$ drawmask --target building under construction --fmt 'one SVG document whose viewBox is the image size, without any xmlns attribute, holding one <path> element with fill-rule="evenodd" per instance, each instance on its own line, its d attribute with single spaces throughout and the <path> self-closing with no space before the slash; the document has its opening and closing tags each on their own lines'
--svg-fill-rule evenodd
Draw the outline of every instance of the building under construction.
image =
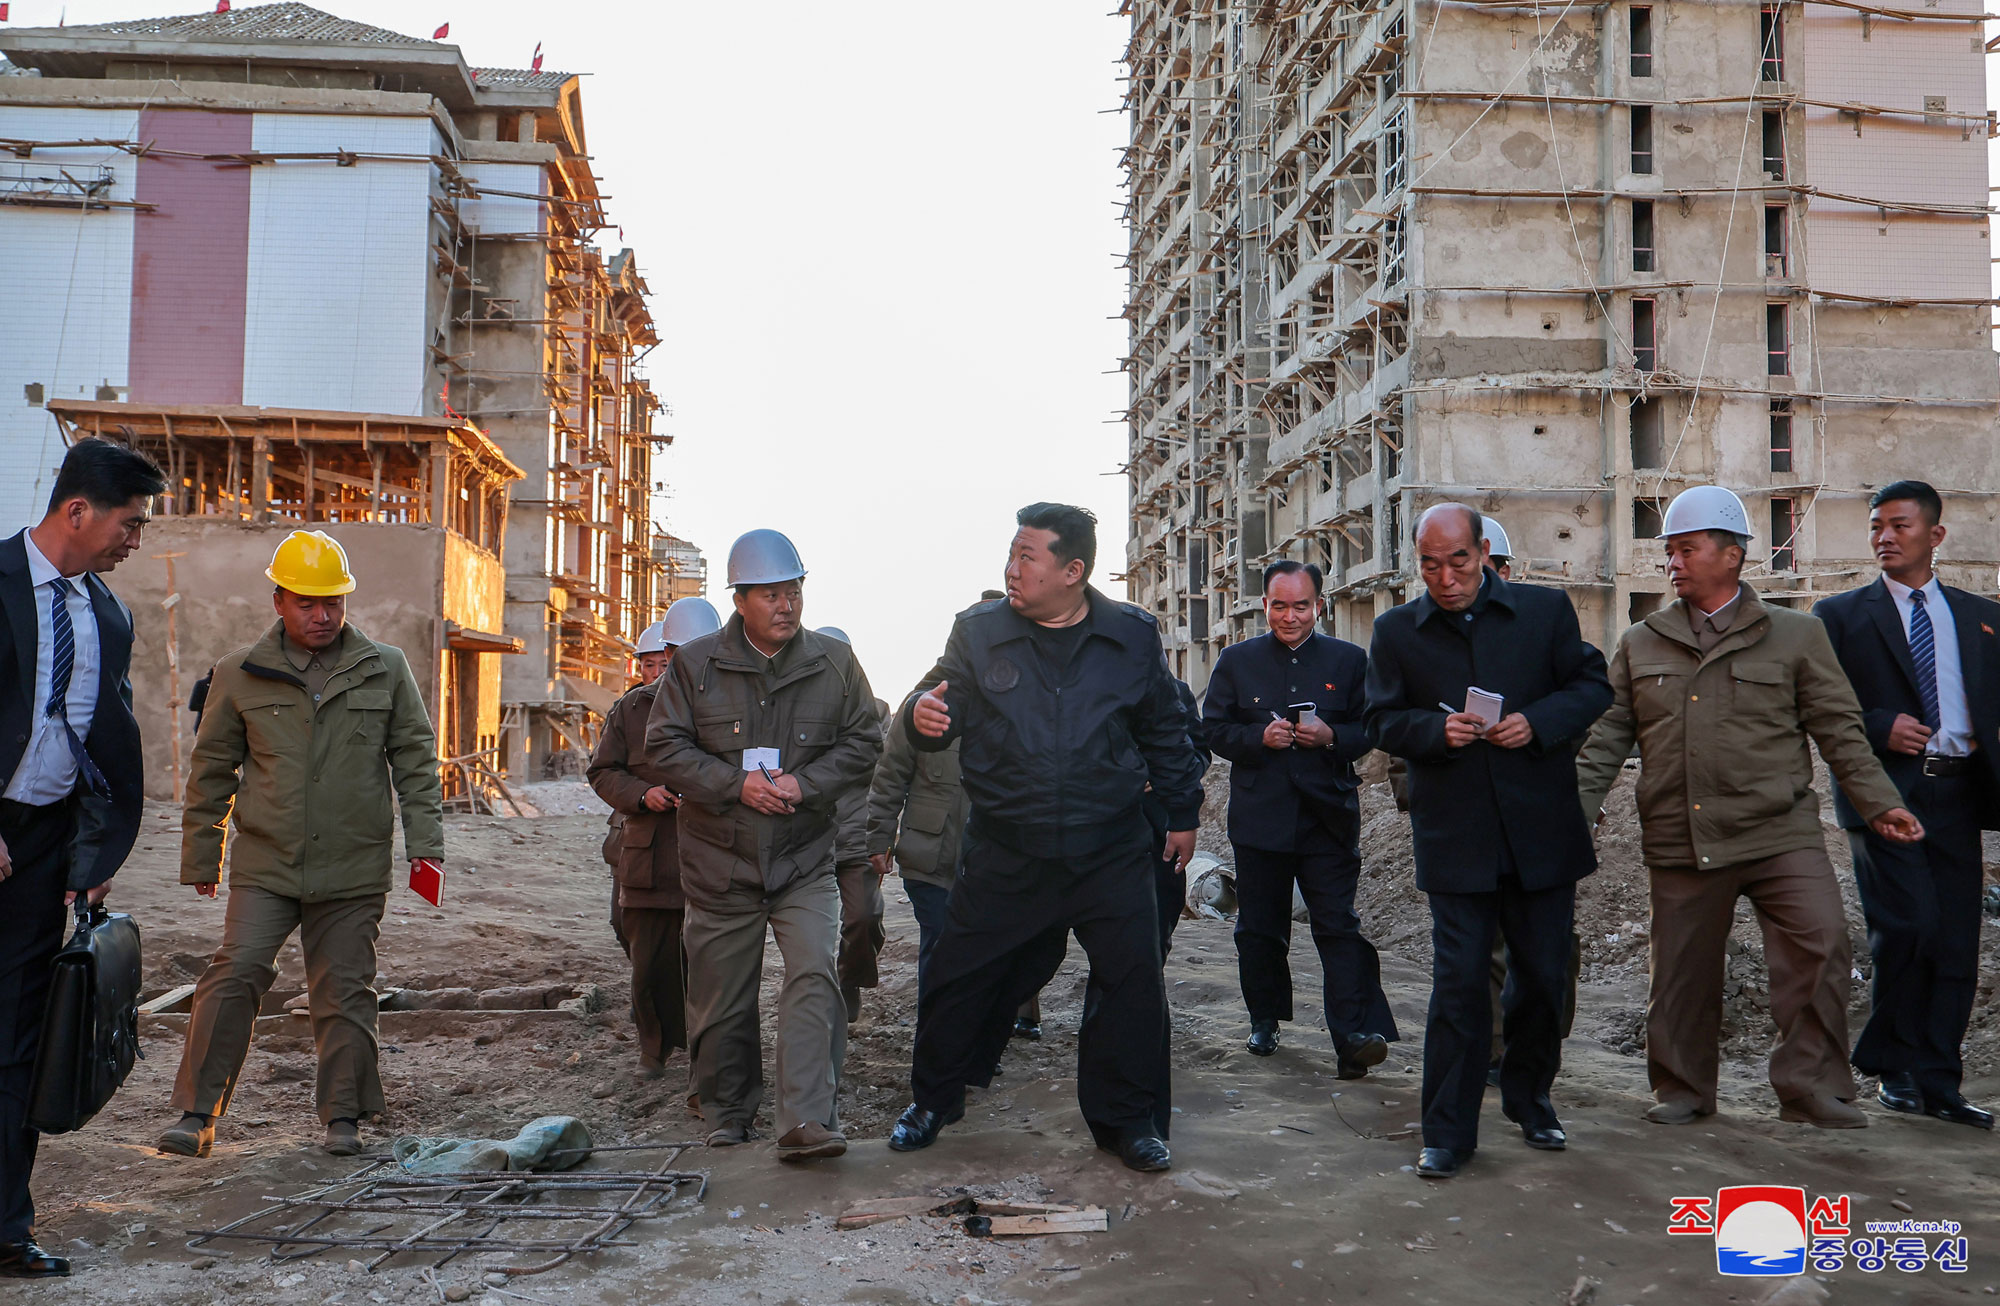
<svg viewBox="0 0 2000 1306">
<path fill-rule="evenodd" d="M 1325 568 L 1333 632 L 1365 643 L 1374 615 L 1416 593 L 1410 525 L 1428 503 L 1458 498 L 1499 519 L 1512 539 L 1516 576 L 1567 589 L 1598 643 L 1670 598 L 1656 536 L 1664 503 L 1687 484 L 1723 483 L 1745 497 L 1757 531 L 1746 576 L 1769 600 L 1803 606 L 1873 574 L 1864 528 L 1869 490 L 1904 476 L 1930 480 L 1947 498 L 1946 580 L 1989 593 L 2000 548 L 1996 422 L 2000 369 L 1991 345 L 1984 16 L 1972 0 L 1930 0 L 1910 9 L 1838 2 L 1497 0 L 1128 0 L 1130 449 L 1132 597 L 1160 617 L 1176 670 L 1200 686 L 1221 647 L 1261 630 L 1261 569 L 1282 556 Z"/>
<path fill-rule="evenodd" d="M 162 510 L 230 520 L 391 524 L 408 530 L 468 521 L 464 543 L 491 556 L 495 611 L 475 645 L 496 662 L 477 708 L 432 702 L 440 720 L 484 721 L 449 740 L 499 770 L 536 775 L 581 761 L 595 716 L 624 687 L 631 641 L 669 599 L 668 573 L 694 564 L 655 554 L 659 403 L 636 365 L 657 340 L 637 259 L 594 243 L 609 224 L 586 144 L 580 78 L 567 72 L 469 67 L 457 49 L 284 2 L 167 18 L 34 29 L 0 27 L 0 195 L 0 450 L 21 472 L 0 485 L 0 518 L 17 525 L 38 514 L 61 450 L 56 418 L 68 404 L 75 428 L 158 441 L 174 480 Z M 434 471 L 412 418 L 492 464 L 477 484 Z M 417 458 L 383 503 L 382 456 Z M 410 602 L 426 602 L 432 580 L 413 575 Z M 301 413 L 317 434 L 294 442 Z M 363 582 L 400 586 L 393 572 Z"/>
</svg>

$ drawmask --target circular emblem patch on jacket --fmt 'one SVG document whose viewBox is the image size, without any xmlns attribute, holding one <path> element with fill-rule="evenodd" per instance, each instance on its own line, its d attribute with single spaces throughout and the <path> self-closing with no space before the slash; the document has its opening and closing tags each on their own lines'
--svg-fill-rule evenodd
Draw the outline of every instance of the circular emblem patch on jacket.
<svg viewBox="0 0 2000 1306">
<path fill-rule="evenodd" d="M 1019 684 L 1020 674 L 1015 664 L 1006 657 L 996 659 L 983 673 L 981 678 L 983 687 L 992 692 L 1008 692 Z"/>
</svg>

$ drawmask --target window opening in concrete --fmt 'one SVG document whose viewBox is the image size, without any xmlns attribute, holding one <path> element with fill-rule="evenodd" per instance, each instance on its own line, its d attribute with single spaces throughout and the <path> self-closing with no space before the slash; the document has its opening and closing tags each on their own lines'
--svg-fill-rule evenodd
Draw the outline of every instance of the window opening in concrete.
<svg viewBox="0 0 2000 1306">
<path fill-rule="evenodd" d="M 1760 11 L 1760 39 L 1761 81 L 1784 82 L 1783 37 L 1782 7 L 1774 5 L 1763 5 Z"/>
<path fill-rule="evenodd" d="M 1766 277 L 1783 278 L 1789 276 L 1787 242 L 1788 230 L 1788 207 L 1782 204 L 1766 205 L 1764 213 L 1764 237 L 1765 273 Z"/>
<path fill-rule="evenodd" d="M 1762 114 L 1763 157 L 1763 168 L 1766 174 L 1775 179 L 1782 179 L 1785 174 L 1785 155 L 1782 111 L 1768 110 Z"/>
<path fill-rule="evenodd" d="M 1767 332 L 1768 374 L 1774 376 L 1790 375 L 1789 354 L 1788 305 L 1781 303 L 1767 304 Z"/>
<path fill-rule="evenodd" d="M 1633 200 L 1632 205 L 1632 270 L 1639 272 L 1656 272 L 1654 240 L 1654 202 L 1650 200 Z"/>
<path fill-rule="evenodd" d="M 1386 523 L 1387 545 L 1387 565 L 1390 570 L 1400 569 L 1401 557 L 1401 520 L 1400 499 L 1391 499 L 1387 506 Z"/>
<path fill-rule="evenodd" d="M 1650 298 L 1635 298 L 1632 302 L 1631 335 L 1635 369 L 1643 372 L 1653 372 L 1657 366 L 1656 301 Z"/>
<path fill-rule="evenodd" d="M 1770 416 L 1770 470 L 1774 472 L 1791 473 L 1794 468 L 1794 454 L 1792 432 L 1792 405 L 1789 398 L 1771 401 Z"/>
<path fill-rule="evenodd" d="M 1661 534 L 1664 502 L 1657 498 L 1634 498 L 1633 503 L 1633 521 L 1632 532 L 1634 540 L 1653 540 Z"/>
<path fill-rule="evenodd" d="M 1651 175 L 1654 170 L 1653 141 L 1653 109 L 1647 105 L 1632 105 L 1630 109 L 1630 150 L 1631 170 L 1634 174 Z"/>
<path fill-rule="evenodd" d="M 1665 595 L 1660 593 L 1635 591 L 1629 596 L 1628 607 L 1628 622 L 1635 625 L 1663 606 Z"/>
<path fill-rule="evenodd" d="M 1629 12 L 1630 75 L 1634 77 L 1649 77 L 1653 75 L 1653 12 L 1651 6 L 1632 6 Z"/>
<path fill-rule="evenodd" d="M 1404 106 L 1398 108 L 1386 121 L 1381 139 L 1382 163 L 1382 188 L 1384 192 L 1392 192 L 1404 186 L 1407 180 L 1407 140 L 1408 108 Z"/>
<path fill-rule="evenodd" d="M 1797 528 L 1796 500 L 1790 497 L 1773 497 L 1770 501 L 1770 524 L 1772 547 L 1770 567 L 1773 572 L 1795 570 L 1795 557 L 1794 538 Z"/>
<path fill-rule="evenodd" d="M 1398 285 L 1404 278 L 1406 258 L 1406 231 L 1404 219 L 1400 215 L 1385 224 L 1384 238 L 1385 258 L 1383 285 L 1385 289 Z"/>
<path fill-rule="evenodd" d="M 1631 405 L 1629 416 L 1632 463 L 1635 468 L 1657 468 L 1663 465 L 1664 451 L 1664 424 L 1661 400 L 1648 398 L 1636 401 Z"/>
</svg>

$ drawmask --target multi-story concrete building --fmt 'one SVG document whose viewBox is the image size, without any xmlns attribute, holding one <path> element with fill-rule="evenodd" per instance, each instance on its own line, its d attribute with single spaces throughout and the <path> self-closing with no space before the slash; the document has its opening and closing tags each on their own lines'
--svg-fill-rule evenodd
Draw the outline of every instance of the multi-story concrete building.
<svg viewBox="0 0 2000 1306">
<path fill-rule="evenodd" d="M 1221 647 L 1258 630 L 1261 567 L 1283 555 L 1326 568 L 1334 633 L 1364 641 L 1375 614 L 1415 593 L 1410 524 L 1428 503 L 1460 498 L 1497 518 L 1512 536 L 1518 576 L 1569 589 L 1591 638 L 1604 642 L 1669 596 L 1654 535 L 1663 503 L 1688 484 L 1719 482 L 1743 494 L 1754 516 L 1750 580 L 1771 599 L 1800 606 L 1866 578 L 1865 496 L 1891 479 L 1921 476 L 1947 494 L 1947 578 L 1988 590 L 2000 550 L 1999 365 L 1990 343 L 1986 106 L 1981 8 L 1967 0 L 1932 0 L 1912 8 L 1722 0 L 1586 4 L 1573 0 L 1130 0 L 1129 108 L 1131 592 L 1161 619 L 1177 669 L 1198 685 Z"/>
<path fill-rule="evenodd" d="M 396 419 L 460 419 L 521 474 L 506 492 L 504 530 L 475 533 L 504 570 L 504 612 L 484 646 L 503 664 L 480 716 L 497 712 L 497 726 L 459 732 L 516 774 L 575 757 L 588 743 L 591 716 L 624 686 L 629 643 L 666 601 L 664 568 L 653 557 L 657 401 L 635 362 L 657 340 L 635 258 L 591 243 L 608 224 L 588 153 L 579 77 L 565 72 L 469 67 L 457 49 L 283 2 L 168 18 L 36 29 L 1 27 L 0 104 L 0 453 L 18 473 L 0 482 L 0 524 L 11 530 L 39 509 L 62 446 L 50 402 L 89 402 L 97 428 L 121 429 L 101 405 L 130 405 L 133 428 L 176 438 L 171 414 L 191 405 L 221 413 L 221 432 L 243 408 L 303 412 L 355 433 L 361 476 L 328 453 L 299 467 L 233 436 L 227 465 L 177 466 L 166 511 L 290 516 L 343 521 L 389 520 L 365 474 L 370 431 L 396 430 Z M 251 499 L 253 480 L 305 475 L 304 492 Z"/>
</svg>

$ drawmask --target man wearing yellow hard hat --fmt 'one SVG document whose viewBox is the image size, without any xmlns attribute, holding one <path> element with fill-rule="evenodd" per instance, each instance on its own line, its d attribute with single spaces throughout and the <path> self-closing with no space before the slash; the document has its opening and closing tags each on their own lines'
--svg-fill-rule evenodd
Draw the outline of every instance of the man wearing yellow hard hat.
<svg viewBox="0 0 2000 1306">
<path fill-rule="evenodd" d="M 311 1020 L 319 1061 L 316 1100 L 331 1155 L 360 1152 L 359 1122 L 385 1108 L 379 1073 L 375 946 L 391 882 L 394 810 L 400 806 L 407 856 L 412 860 L 442 858 L 442 796 L 434 731 L 403 651 L 369 639 L 345 620 L 346 596 L 356 589 L 343 549 L 323 531 L 293 531 L 278 547 L 268 570 L 278 620 L 257 643 L 222 657 L 206 684 L 186 791 L 181 879 L 203 897 L 215 898 L 226 845 L 230 858 L 222 943 L 195 987 L 185 1049 L 170 1105 L 184 1114 L 158 1141 L 162 1153 L 206 1157 L 238 1081 L 262 1000 L 276 977 L 276 954 L 296 929 L 302 936 Z"/>
</svg>

